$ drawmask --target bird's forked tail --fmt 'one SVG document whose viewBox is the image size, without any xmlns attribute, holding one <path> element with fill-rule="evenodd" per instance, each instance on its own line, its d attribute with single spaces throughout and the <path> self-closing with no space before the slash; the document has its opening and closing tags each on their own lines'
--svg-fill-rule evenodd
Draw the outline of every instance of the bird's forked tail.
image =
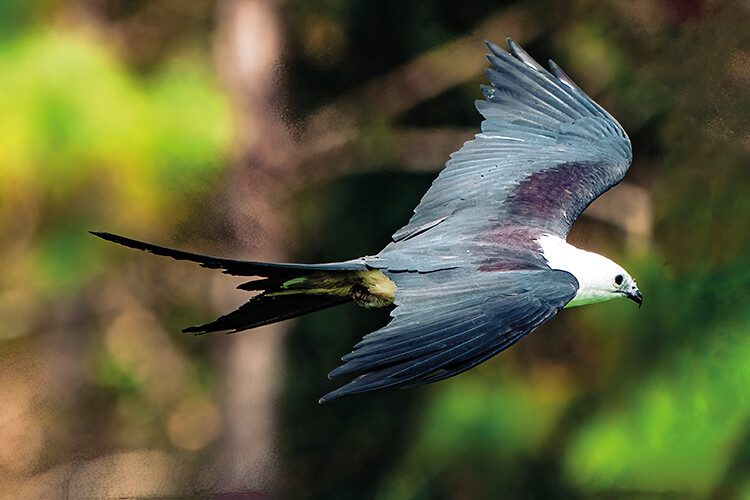
<svg viewBox="0 0 750 500">
<path fill-rule="evenodd" d="M 206 268 L 219 269 L 230 275 L 254 277 L 256 278 L 240 285 L 238 289 L 260 292 L 236 310 L 206 324 L 185 328 L 184 332 L 200 334 L 219 331 L 237 332 L 299 316 L 311 312 L 345 303 L 353 300 L 363 307 L 382 307 L 392 304 L 395 285 L 381 271 L 369 269 L 361 259 L 338 263 L 324 264 L 277 264 L 219 258 L 171 249 L 104 232 L 90 232 L 94 235 L 121 245 L 176 259 L 195 262 Z"/>
</svg>

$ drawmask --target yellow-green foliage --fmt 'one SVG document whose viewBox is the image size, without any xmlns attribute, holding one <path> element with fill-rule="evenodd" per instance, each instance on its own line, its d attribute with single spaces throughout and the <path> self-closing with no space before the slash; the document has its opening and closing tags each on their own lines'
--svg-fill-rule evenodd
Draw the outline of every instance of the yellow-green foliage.
<svg viewBox="0 0 750 500">
<path fill-rule="evenodd" d="M 180 209 L 184 199 L 205 191 L 219 171 L 231 136 L 228 107 L 206 67 L 186 57 L 149 76 L 135 76 L 105 47 L 80 35 L 54 31 L 40 31 L 10 42 L 0 49 L 0 214 L 0 232 L 7 236 L 0 244 L 0 254 L 21 250 L 8 245 L 21 241 L 28 247 L 22 258 L 28 260 L 28 280 L 41 289 L 75 284 L 86 277 L 103 246 L 93 244 L 84 231 L 101 227 L 120 230 L 149 228 L 154 233 L 163 227 L 164 211 Z"/>
</svg>

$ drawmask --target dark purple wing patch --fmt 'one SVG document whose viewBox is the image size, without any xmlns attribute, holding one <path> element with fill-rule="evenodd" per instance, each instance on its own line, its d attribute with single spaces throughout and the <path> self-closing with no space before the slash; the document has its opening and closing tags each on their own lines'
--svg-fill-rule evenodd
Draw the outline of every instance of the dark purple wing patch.
<svg viewBox="0 0 750 500">
<path fill-rule="evenodd" d="M 559 165 L 553 168 L 536 172 L 530 175 L 518 185 L 514 192 L 508 199 L 508 215 L 519 223 L 534 220 L 539 229 L 546 229 L 558 234 L 566 234 L 580 213 L 597 197 L 610 188 L 613 182 L 618 182 L 612 174 L 612 169 L 594 162 L 572 162 Z"/>
</svg>

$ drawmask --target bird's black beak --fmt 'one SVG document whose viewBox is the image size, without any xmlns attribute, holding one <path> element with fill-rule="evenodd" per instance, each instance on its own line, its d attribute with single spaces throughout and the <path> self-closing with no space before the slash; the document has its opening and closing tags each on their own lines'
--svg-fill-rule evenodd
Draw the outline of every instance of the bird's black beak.
<svg viewBox="0 0 750 500">
<path fill-rule="evenodd" d="M 637 303 L 639 308 L 642 306 L 643 298 L 642 294 L 639 289 L 638 291 L 637 289 L 631 293 L 626 293 L 627 298 Z"/>
</svg>

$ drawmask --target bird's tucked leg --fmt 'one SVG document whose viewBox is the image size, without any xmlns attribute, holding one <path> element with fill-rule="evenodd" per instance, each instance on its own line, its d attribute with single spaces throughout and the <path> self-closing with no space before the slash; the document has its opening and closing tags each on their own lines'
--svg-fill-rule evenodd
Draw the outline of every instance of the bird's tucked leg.
<svg viewBox="0 0 750 500">
<path fill-rule="evenodd" d="M 366 308 L 373 308 L 384 307 L 392 304 L 394 300 L 395 284 L 379 270 L 369 270 L 367 271 L 343 271 L 320 272 L 294 278 L 281 283 L 277 290 L 267 290 L 263 295 L 271 297 L 294 295 L 318 295 L 334 297 L 350 297 L 359 305 Z"/>
</svg>

